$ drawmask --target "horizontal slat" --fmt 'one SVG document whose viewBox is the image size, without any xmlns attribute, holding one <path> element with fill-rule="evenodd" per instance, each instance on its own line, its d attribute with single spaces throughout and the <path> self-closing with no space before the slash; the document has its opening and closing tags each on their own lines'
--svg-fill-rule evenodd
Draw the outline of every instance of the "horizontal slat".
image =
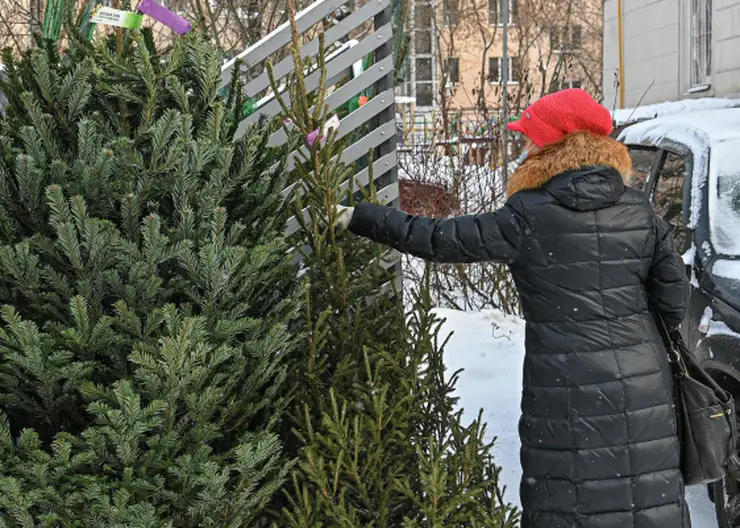
<svg viewBox="0 0 740 528">
<path fill-rule="evenodd" d="M 291 41 L 291 33 L 290 22 L 286 21 L 273 31 L 225 63 L 221 70 L 221 89 L 231 82 L 234 66 L 239 61 L 243 61 L 243 68 L 248 69 L 264 60 L 287 44 Z M 349 0 L 317 0 L 296 15 L 296 23 L 299 33 L 303 33 L 312 27 Z"/>
<path fill-rule="evenodd" d="M 386 204 L 390 203 L 399 197 L 399 187 L 398 182 L 394 182 L 377 192 L 377 199 L 379 203 Z M 285 235 L 289 236 L 297 232 L 300 228 L 298 217 L 294 216 L 287 221 Z M 301 213 L 305 222 L 310 222 L 310 212 L 309 207 L 304 207 Z"/>
<path fill-rule="evenodd" d="M 340 125 L 337 131 L 336 139 L 340 139 L 346 136 L 353 131 L 359 126 L 365 123 L 393 104 L 394 92 L 392 88 L 381 93 L 375 97 L 366 104 L 350 114 L 340 121 Z M 395 132 L 395 121 L 389 121 L 382 126 L 370 133 L 364 138 L 379 136 L 383 139 L 379 144 L 391 138 Z M 291 153 L 287 164 L 286 170 L 291 171 L 295 168 L 296 159 L 301 151 L 304 155 L 308 155 L 308 149 L 303 145 L 299 150 Z M 274 170 L 278 164 L 276 163 L 268 170 Z M 348 159 L 343 154 L 342 159 L 344 161 Z M 360 140 L 359 146 L 364 146 Z M 371 145 L 367 145 L 368 150 Z M 364 153 L 368 152 L 367 148 Z M 361 153 L 358 158 L 363 155 Z"/>
<path fill-rule="evenodd" d="M 382 0 L 376 1 L 370 0 L 359 9 L 353 12 L 339 23 L 326 31 L 324 45 L 328 46 L 343 37 L 356 28 L 379 13 L 390 5 L 390 0 Z M 247 97 L 254 97 L 269 87 L 270 83 L 268 72 L 264 71 L 246 85 L 245 90 Z M 294 67 L 292 54 L 273 65 L 273 71 L 276 82 L 292 72 Z M 318 53 L 319 45 L 319 39 L 317 38 L 300 47 L 301 58 L 315 57 Z"/>
<path fill-rule="evenodd" d="M 375 161 L 373 164 L 373 169 L 374 179 L 376 180 L 397 165 L 397 155 L 395 150 Z M 370 182 L 370 172 L 367 167 L 357 173 L 351 180 L 359 187 L 366 187 Z M 297 196 L 303 196 L 305 191 L 295 183 L 283 191 L 284 200 L 290 197 L 293 200 Z M 350 179 L 340 185 L 340 193 L 344 194 L 349 189 Z M 295 195 L 291 197 L 290 193 L 295 189 Z"/>
<path fill-rule="evenodd" d="M 376 180 L 385 174 L 394 167 L 396 166 L 397 158 L 395 150 L 382 157 L 373 163 L 373 172 L 374 180 Z M 352 180 L 353 180 L 357 187 L 365 188 L 370 182 L 370 173 L 369 168 L 365 168 L 357 173 Z M 340 191 L 343 193 L 347 191 L 349 187 L 350 181 L 349 179 L 340 186 Z"/>
<path fill-rule="evenodd" d="M 400 261 L 401 257 L 401 253 L 395 250 L 391 250 L 383 256 L 382 264 L 385 269 L 389 269 L 395 265 Z"/>
<path fill-rule="evenodd" d="M 377 202 L 384 204 L 389 204 L 395 200 L 400 197 L 399 188 L 398 182 L 394 182 L 377 192 Z"/>
<path fill-rule="evenodd" d="M 341 155 L 341 161 L 347 165 L 355 162 L 363 156 L 368 154 L 371 149 L 375 148 L 392 139 L 396 132 L 395 121 L 388 121 L 365 136 L 344 150 Z"/>
<path fill-rule="evenodd" d="M 377 293 L 368 297 L 367 300 L 367 304 L 370 305 L 379 297 L 385 295 L 390 297 L 393 293 L 393 285 L 395 284 L 396 291 L 399 295 L 403 295 L 403 290 L 402 273 L 399 272 L 395 275 L 394 280 L 386 283 L 379 288 Z"/>
<path fill-rule="evenodd" d="M 342 133 L 342 137 L 348 134 L 367 122 L 374 117 L 385 110 L 393 107 L 395 99 L 394 89 L 391 88 L 378 94 L 363 106 L 348 115 L 341 121 L 343 128 Z M 392 113 L 390 121 L 394 123 L 394 132 L 395 130 L 395 121 Z"/>
<path fill-rule="evenodd" d="M 394 266 L 400 263 L 402 254 L 394 249 L 389 249 L 381 258 L 381 264 L 385 269 L 389 269 Z M 304 247 L 302 252 L 295 251 L 293 255 L 292 262 L 293 265 L 297 265 L 303 261 L 304 255 L 311 255 L 312 251 L 310 247 Z"/>
<path fill-rule="evenodd" d="M 364 155 L 368 154 L 370 150 L 377 147 L 386 141 L 392 138 L 395 131 L 395 122 L 391 121 L 385 123 L 345 149 L 341 154 L 341 161 L 347 165 L 353 163 Z M 298 183 L 293 183 L 283 191 L 283 198 L 286 200 L 298 185 Z M 335 156 L 332 161 L 336 160 Z"/>
<path fill-rule="evenodd" d="M 375 64 L 360 76 L 352 80 L 330 95 L 324 100 L 324 104 L 328 111 L 332 112 L 358 94 L 377 82 L 390 71 L 393 66 L 393 56 L 388 56 L 379 63 Z M 282 128 L 272 135 L 269 142 L 270 146 L 277 146 L 283 144 L 287 139 L 286 129 Z M 311 112 L 315 107 L 311 107 Z"/>
<path fill-rule="evenodd" d="M 364 39 L 357 45 L 336 56 L 326 64 L 326 75 L 328 80 L 351 68 L 352 64 L 360 60 L 387 42 L 392 38 L 392 31 L 391 24 L 387 24 Z M 273 99 L 261 106 L 257 111 L 240 122 L 236 134 L 238 138 L 243 134 L 249 124 L 257 121 L 263 115 L 274 116 L 281 112 L 282 108 L 277 98 Z M 305 84 L 307 93 L 313 92 L 320 86 L 321 72 L 317 70 L 305 77 Z M 280 94 L 284 103 L 290 107 L 291 100 L 289 91 L 287 89 Z"/>
</svg>

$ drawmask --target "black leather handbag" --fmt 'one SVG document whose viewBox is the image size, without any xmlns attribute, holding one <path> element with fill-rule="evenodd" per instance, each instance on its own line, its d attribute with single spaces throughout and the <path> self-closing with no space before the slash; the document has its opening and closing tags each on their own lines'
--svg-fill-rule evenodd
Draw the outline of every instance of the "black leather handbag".
<svg viewBox="0 0 740 528">
<path fill-rule="evenodd" d="M 681 446 L 680 465 L 686 485 L 706 484 L 722 479 L 729 471 L 734 475 L 740 466 L 736 450 L 736 423 L 734 402 L 732 396 L 719 385 L 699 364 L 688 349 L 678 332 L 669 333 L 663 317 L 655 310 L 655 318 L 667 349 L 673 371 L 675 400 L 679 437 Z"/>
</svg>

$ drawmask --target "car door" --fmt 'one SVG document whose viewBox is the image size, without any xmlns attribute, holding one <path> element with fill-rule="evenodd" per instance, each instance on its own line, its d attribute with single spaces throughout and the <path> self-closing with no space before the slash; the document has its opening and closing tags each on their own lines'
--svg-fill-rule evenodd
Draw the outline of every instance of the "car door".
<svg viewBox="0 0 740 528">
<path fill-rule="evenodd" d="M 705 310 L 710 301 L 697 282 L 698 251 L 705 251 L 694 243 L 695 232 L 689 227 L 692 176 L 691 178 L 692 161 L 690 155 L 682 155 L 672 151 L 663 151 L 654 178 L 650 183 L 649 195 L 655 210 L 671 227 L 676 249 L 684 258 L 687 276 L 691 279 L 691 286 L 688 310 L 681 331 L 686 342 L 693 349 L 700 340 L 699 325 Z"/>
<path fill-rule="evenodd" d="M 630 154 L 633 161 L 633 171 L 635 175 L 633 186 L 638 187 L 642 184 L 642 189 L 648 196 L 655 210 L 670 226 L 675 242 L 676 250 L 685 257 L 687 275 L 692 276 L 693 257 L 690 252 L 694 235 L 693 231 L 688 227 L 690 201 L 691 169 L 691 158 L 687 155 L 675 151 L 643 146 L 629 146 Z M 690 303 L 686 321 L 682 328 L 685 339 L 693 345 L 696 341 L 696 329 L 707 301 L 697 288 L 692 287 Z"/>
<path fill-rule="evenodd" d="M 677 251 L 682 255 L 688 252 L 692 244 L 692 231 L 688 228 L 690 187 L 691 181 L 690 164 L 688 158 L 676 152 L 662 149 L 658 154 L 651 176 L 646 183 L 645 189 L 656 212 L 660 216 L 668 223 L 673 234 Z"/>
</svg>

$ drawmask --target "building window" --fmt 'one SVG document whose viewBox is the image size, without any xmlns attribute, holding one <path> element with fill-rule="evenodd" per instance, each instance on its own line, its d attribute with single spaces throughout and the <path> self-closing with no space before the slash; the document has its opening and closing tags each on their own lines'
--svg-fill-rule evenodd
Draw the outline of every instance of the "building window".
<svg viewBox="0 0 740 528">
<path fill-rule="evenodd" d="M 711 44 L 712 30 L 712 0 L 691 0 L 691 19 L 690 56 L 691 60 L 690 73 L 691 88 L 701 87 L 711 84 L 712 58 Z"/>
<path fill-rule="evenodd" d="M 432 58 L 421 58 L 416 58 L 415 62 L 416 68 L 416 81 L 433 81 L 432 72 Z"/>
<path fill-rule="evenodd" d="M 459 0 L 444 0 L 444 4 L 445 24 L 449 26 L 455 26 L 459 24 L 459 17 L 460 13 L 459 6 Z"/>
<path fill-rule="evenodd" d="M 420 107 L 429 107 L 433 106 L 434 100 L 433 87 L 432 83 L 417 82 L 415 87 L 416 91 L 416 105 Z"/>
<path fill-rule="evenodd" d="M 433 106 L 433 66 L 431 57 L 416 57 L 415 62 L 416 100 L 417 106 Z"/>
<path fill-rule="evenodd" d="M 446 79 L 447 83 L 455 84 L 460 82 L 459 58 L 451 58 L 446 59 L 445 66 Z"/>
<path fill-rule="evenodd" d="M 433 12 L 433 8 L 431 4 L 427 3 L 423 3 L 419 2 L 416 5 L 415 28 L 432 29 Z"/>
<path fill-rule="evenodd" d="M 415 40 L 415 50 L 416 54 L 432 54 L 432 35 L 430 30 L 423 30 L 417 29 L 414 31 L 415 35 L 414 42 Z"/>
<path fill-rule="evenodd" d="M 489 10 L 489 23 L 492 25 L 503 25 L 503 2 L 506 0 L 488 0 Z M 514 22 L 518 16 L 519 4 L 519 0 L 509 0 L 509 23 L 514 23 Z"/>
<path fill-rule="evenodd" d="M 434 32 L 434 8 L 429 0 L 417 0 L 413 2 L 414 24 L 414 34 L 412 44 L 411 56 L 413 57 L 411 75 L 411 95 L 416 98 L 417 107 L 432 107 L 434 103 L 434 96 L 436 89 L 436 84 L 439 74 L 437 70 L 439 66 L 435 59 Z M 459 0 L 445 0 L 445 7 L 453 4 L 448 2 L 459 2 Z"/>
<path fill-rule="evenodd" d="M 520 83 L 522 80 L 523 71 L 521 57 L 510 57 L 509 62 L 510 70 L 509 83 Z"/>
<path fill-rule="evenodd" d="M 557 52 L 577 50 L 583 47 L 583 29 L 581 25 L 575 24 L 565 28 L 555 27 L 550 29 L 550 45 L 552 50 Z"/>
<path fill-rule="evenodd" d="M 488 81 L 491 83 L 503 83 L 502 74 L 501 76 L 503 70 L 502 65 L 503 60 L 502 57 L 489 57 L 489 64 Z M 522 71 L 520 57 L 509 57 L 508 66 L 509 73 L 508 84 L 515 84 L 520 82 Z"/>
<path fill-rule="evenodd" d="M 583 44 L 582 26 L 576 24 L 571 26 L 570 39 L 570 49 L 576 50 L 581 48 Z"/>
<path fill-rule="evenodd" d="M 556 92 L 562 90 L 573 88 L 581 88 L 583 83 L 579 80 L 575 80 L 571 79 L 572 80 L 554 80 L 551 84 L 550 92 Z"/>
</svg>

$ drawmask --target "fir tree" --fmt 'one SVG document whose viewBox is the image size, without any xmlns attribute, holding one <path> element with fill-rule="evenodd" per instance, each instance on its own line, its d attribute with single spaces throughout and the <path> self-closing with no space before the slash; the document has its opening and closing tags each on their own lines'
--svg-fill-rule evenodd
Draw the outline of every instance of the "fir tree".
<svg viewBox="0 0 740 528">
<path fill-rule="evenodd" d="M 331 132 L 301 151 L 295 178 L 301 184 L 295 196 L 295 213 L 302 225 L 298 247 L 302 247 L 307 285 L 303 331 L 307 352 L 292 374 L 297 393 L 293 419 L 294 444 L 287 444 L 299 460 L 280 515 L 280 525 L 292 528 L 340 527 L 347 528 L 487 527 L 514 528 L 517 512 L 503 502 L 498 476 L 480 418 L 465 427 L 453 393 L 457 376 L 446 377 L 438 335 L 440 324 L 431 311 L 428 283 L 419 293 L 409 314 L 393 286 L 393 273 L 389 272 L 383 248 L 341 233 L 336 229 L 335 205 L 359 197 L 373 201 L 373 189 L 357 189 L 353 181 L 345 191 L 342 187 L 354 170 L 339 161 L 344 144 Z M 319 91 L 308 98 L 306 93 L 298 32 L 290 0 L 295 75 L 290 79 L 292 108 L 282 105 L 292 132 L 302 138 L 324 127 L 329 116 L 322 104 L 326 91 L 325 59 L 322 50 L 317 61 L 322 73 Z M 278 91 L 269 66 L 273 90 Z"/>
<path fill-rule="evenodd" d="M 408 17 L 410 0 L 392 0 L 392 7 L 393 27 L 397 29 L 394 34 L 393 47 L 395 78 L 396 85 L 405 82 L 407 77 L 408 57 L 408 51 L 410 43 L 410 32 L 405 30 Z"/>
<path fill-rule="evenodd" d="M 288 373 L 297 351 L 295 336 L 287 330 L 301 303 L 295 267 L 282 233 L 286 216 L 280 194 L 286 183 L 286 149 L 267 148 L 274 126 L 262 121 L 241 140 L 233 141 L 241 108 L 236 97 L 225 102 L 219 98 L 220 53 L 196 35 L 181 39 L 166 56 L 155 51 L 150 34 L 130 32 L 93 45 L 70 34 L 70 50 L 61 56 L 49 41 L 17 60 L 5 53 L 8 79 L 0 88 L 9 100 L 6 117 L 0 119 L 0 497 L 0 526 L 252 527 L 282 485 L 289 470 L 278 435 L 289 401 Z"/>
</svg>

